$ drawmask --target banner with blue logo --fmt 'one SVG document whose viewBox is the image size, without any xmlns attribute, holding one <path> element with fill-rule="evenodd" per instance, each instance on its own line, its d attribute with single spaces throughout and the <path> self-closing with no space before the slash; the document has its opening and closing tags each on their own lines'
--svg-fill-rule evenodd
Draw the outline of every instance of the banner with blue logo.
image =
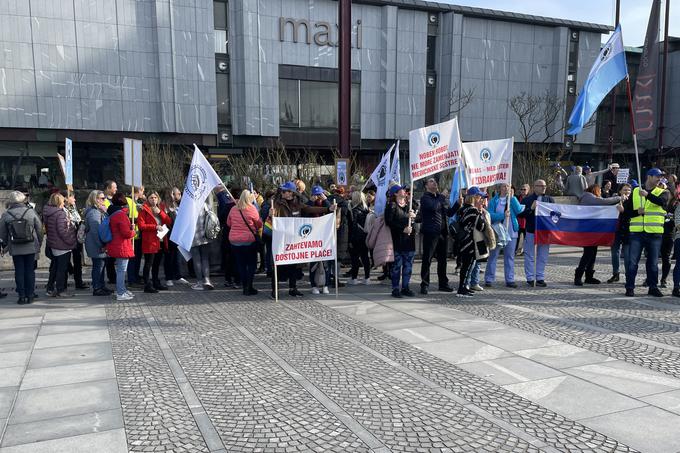
<svg viewBox="0 0 680 453">
<path fill-rule="evenodd" d="M 512 184 L 512 170 L 514 138 L 507 139 L 473 142 L 467 142 L 462 145 L 463 151 L 463 157 L 468 178 L 468 186 L 487 187 L 503 183 Z"/>
<path fill-rule="evenodd" d="M 460 165 L 461 143 L 457 118 L 448 121 L 430 126 L 410 131 L 409 136 L 410 173 L 412 182 L 437 173 L 450 170 Z"/>
<path fill-rule="evenodd" d="M 336 240 L 336 229 L 335 214 L 329 214 L 324 216 L 316 218 L 288 217 L 274 217 L 272 227 L 272 254 L 276 266 L 291 264 L 335 260 L 337 247 Z"/>
</svg>

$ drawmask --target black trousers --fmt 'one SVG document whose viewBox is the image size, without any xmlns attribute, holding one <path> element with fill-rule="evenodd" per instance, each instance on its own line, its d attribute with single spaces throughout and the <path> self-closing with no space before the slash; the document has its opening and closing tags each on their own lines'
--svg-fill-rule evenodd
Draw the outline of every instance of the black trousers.
<svg viewBox="0 0 680 453">
<path fill-rule="evenodd" d="M 437 265 L 438 283 L 441 288 L 448 284 L 447 269 L 447 236 L 440 234 L 435 234 L 423 233 L 423 246 L 421 272 L 421 287 L 428 287 L 430 283 L 430 269 L 432 260 L 435 256 L 437 260 Z"/>
<path fill-rule="evenodd" d="M 82 286 L 83 284 L 82 274 L 83 260 L 83 244 L 79 244 L 72 251 L 71 255 L 72 259 L 68 262 L 68 273 L 73 275 L 75 284 L 77 286 Z"/>
<path fill-rule="evenodd" d="M 177 246 L 174 242 L 170 241 L 168 243 L 168 250 L 164 251 L 163 255 L 164 259 L 164 265 L 163 263 L 164 270 L 165 280 L 179 280 L 181 277 L 179 262 L 179 252 Z"/>
<path fill-rule="evenodd" d="M 460 279 L 458 289 L 460 293 L 465 287 L 465 283 L 472 269 L 475 258 L 474 252 L 471 254 L 467 253 L 462 255 L 458 254 L 461 260 L 461 264 L 459 276 Z"/>
<path fill-rule="evenodd" d="M 289 285 L 289 289 L 297 288 L 298 264 L 292 264 L 290 265 L 283 265 L 277 266 L 276 274 L 278 274 L 278 282 L 288 280 Z M 275 288 L 275 280 L 274 275 L 272 275 L 271 283 L 272 293 Z"/>
<path fill-rule="evenodd" d="M 661 280 L 666 281 L 671 269 L 671 263 L 674 247 L 673 235 L 663 234 L 662 239 L 660 254 L 662 263 L 662 269 Z"/>
<path fill-rule="evenodd" d="M 351 257 L 351 268 L 350 275 L 352 279 L 356 279 L 358 277 L 360 262 L 363 266 L 364 270 L 364 278 L 368 279 L 370 276 L 370 261 L 368 249 L 363 241 L 358 241 L 356 242 L 352 242 Z"/>
<path fill-rule="evenodd" d="M 50 264 L 47 288 L 48 291 L 56 291 L 58 293 L 63 293 L 67 287 L 67 278 L 68 264 L 69 266 L 71 252 L 57 256 L 52 256 Z"/>
<path fill-rule="evenodd" d="M 152 283 L 156 284 L 160 282 L 159 277 L 159 271 L 161 262 L 164 254 L 162 248 L 160 251 L 154 254 L 144 254 L 143 280 L 146 285 Z M 153 280 L 149 281 L 149 273 L 151 270 L 152 279 Z"/>
<path fill-rule="evenodd" d="M 232 254 L 234 255 L 238 270 L 241 282 L 243 286 L 244 290 L 252 287 L 257 264 L 257 256 L 258 244 L 254 243 L 253 244 L 242 246 L 232 246 Z"/>
<path fill-rule="evenodd" d="M 597 255 L 598 250 L 598 246 L 583 247 L 583 253 L 577 268 L 577 272 L 585 272 L 586 274 L 590 274 L 594 273 L 594 267 Z"/>
<path fill-rule="evenodd" d="M 116 281 L 115 258 L 114 258 L 109 257 L 105 258 L 105 265 L 106 275 L 109 283 L 114 284 L 116 283 Z"/>
</svg>

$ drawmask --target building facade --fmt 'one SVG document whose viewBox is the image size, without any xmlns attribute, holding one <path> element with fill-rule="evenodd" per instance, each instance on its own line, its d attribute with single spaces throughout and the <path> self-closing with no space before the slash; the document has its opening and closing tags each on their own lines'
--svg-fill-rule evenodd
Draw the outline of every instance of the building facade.
<svg viewBox="0 0 680 453">
<path fill-rule="evenodd" d="M 239 153 L 246 149 L 269 146 L 279 141 L 289 147 L 331 150 L 337 145 L 337 1 L 330 0 L 77 0 L 65 2 L 49 0 L 4 0 L 0 5 L 0 184 L 31 183 L 43 167 L 56 168 L 55 153 L 62 151 L 65 137 L 73 138 L 77 185 L 119 176 L 120 169 L 111 163 L 111 156 L 122 156 L 123 137 L 185 145 L 195 143 L 212 154 Z M 359 0 L 352 5 L 352 148 L 361 155 L 374 156 L 395 139 L 406 139 L 410 130 L 458 115 L 463 141 L 523 136 L 522 126 L 508 100 L 524 93 L 535 96 L 547 95 L 563 103 L 549 129 L 529 137 L 529 141 L 545 141 L 577 149 L 596 145 L 596 128 L 587 129 L 573 145 L 564 134 L 565 118 L 600 48 L 601 36 L 612 29 L 608 26 L 413 0 Z"/>
</svg>

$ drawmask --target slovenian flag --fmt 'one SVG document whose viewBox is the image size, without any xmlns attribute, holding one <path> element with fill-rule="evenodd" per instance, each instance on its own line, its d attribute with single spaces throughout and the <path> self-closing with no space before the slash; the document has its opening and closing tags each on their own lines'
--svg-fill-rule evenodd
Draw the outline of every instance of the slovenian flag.
<svg viewBox="0 0 680 453">
<path fill-rule="evenodd" d="M 619 213 L 615 205 L 609 206 L 593 206 L 567 205 L 537 202 L 536 216 L 535 239 L 536 244 L 554 244 L 583 247 L 590 246 L 609 246 L 613 243 L 617 229 Z"/>
</svg>

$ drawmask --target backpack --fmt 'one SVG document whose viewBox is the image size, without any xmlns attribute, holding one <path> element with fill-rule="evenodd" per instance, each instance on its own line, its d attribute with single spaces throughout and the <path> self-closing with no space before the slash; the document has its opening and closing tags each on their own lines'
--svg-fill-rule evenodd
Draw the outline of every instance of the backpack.
<svg viewBox="0 0 680 453">
<path fill-rule="evenodd" d="M 205 216 L 204 227 L 205 237 L 209 240 L 213 240 L 217 238 L 221 230 L 218 216 L 210 209 L 205 208 Z"/>
<path fill-rule="evenodd" d="M 29 243 L 34 241 L 34 223 L 24 218 L 30 209 L 27 207 L 20 217 L 16 217 L 9 211 L 7 211 L 8 215 L 14 219 L 8 222 L 9 242 L 13 244 L 22 244 Z"/>
<path fill-rule="evenodd" d="M 107 244 L 112 241 L 112 233 L 111 229 L 110 222 L 111 217 L 121 211 L 117 211 L 110 215 L 105 215 L 102 220 L 98 227 L 98 235 L 100 240 L 103 244 Z"/>
</svg>

